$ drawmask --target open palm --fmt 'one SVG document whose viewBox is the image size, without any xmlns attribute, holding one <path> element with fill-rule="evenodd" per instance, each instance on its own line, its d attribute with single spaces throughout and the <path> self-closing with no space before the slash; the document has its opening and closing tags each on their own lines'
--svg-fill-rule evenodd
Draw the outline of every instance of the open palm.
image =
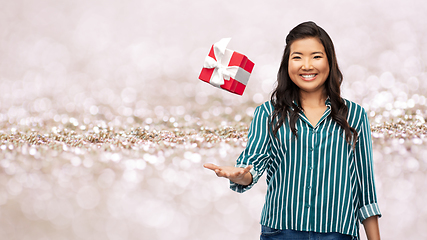
<svg viewBox="0 0 427 240">
<path fill-rule="evenodd" d="M 249 185 L 252 181 L 252 176 L 249 172 L 252 168 L 252 166 L 247 166 L 246 168 L 242 168 L 230 166 L 218 166 L 214 164 L 208 163 L 203 165 L 206 168 L 214 171 L 218 177 L 222 177 L 226 178 L 235 183 L 243 185 Z"/>
</svg>

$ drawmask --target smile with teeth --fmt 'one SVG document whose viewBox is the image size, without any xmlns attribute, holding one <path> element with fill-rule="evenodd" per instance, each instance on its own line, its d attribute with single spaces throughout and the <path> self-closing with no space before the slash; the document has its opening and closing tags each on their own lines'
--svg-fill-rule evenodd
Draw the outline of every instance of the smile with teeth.
<svg viewBox="0 0 427 240">
<path fill-rule="evenodd" d="M 310 80 L 316 77 L 317 74 L 302 74 L 300 75 L 303 79 L 307 80 Z"/>
</svg>

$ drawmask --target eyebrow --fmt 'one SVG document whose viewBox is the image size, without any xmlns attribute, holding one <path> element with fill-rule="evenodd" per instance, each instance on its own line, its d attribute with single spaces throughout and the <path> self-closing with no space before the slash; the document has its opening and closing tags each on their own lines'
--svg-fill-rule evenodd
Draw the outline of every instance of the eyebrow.
<svg viewBox="0 0 427 240">
<path fill-rule="evenodd" d="M 320 51 L 316 52 L 311 53 L 311 55 L 317 54 L 321 54 L 324 55 L 324 53 Z M 295 54 L 304 55 L 302 53 L 298 52 L 294 52 L 290 54 L 292 55 L 291 56 Z"/>
</svg>

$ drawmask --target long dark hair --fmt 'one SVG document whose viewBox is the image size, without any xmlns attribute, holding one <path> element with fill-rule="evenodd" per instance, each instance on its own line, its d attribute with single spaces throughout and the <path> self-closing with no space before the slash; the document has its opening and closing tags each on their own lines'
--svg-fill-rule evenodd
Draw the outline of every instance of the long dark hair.
<svg viewBox="0 0 427 240">
<path fill-rule="evenodd" d="M 274 134 L 277 138 L 277 133 L 280 127 L 284 124 L 287 117 L 289 116 L 289 125 L 294 136 L 298 138 L 298 135 L 295 124 L 299 117 L 299 113 L 303 111 L 301 103 L 299 88 L 290 78 L 288 71 L 289 58 L 291 45 L 294 41 L 306 38 L 313 37 L 319 39 L 325 49 L 329 65 L 329 75 L 325 83 L 325 93 L 329 98 L 331 105 L 331 117 L 336 122 L 344 129 L 345 139 L 348 143 L 354 147 L 357 139 L 357 131 L 348 124 L 347 120 L 348 108 L 340 95 L 340 88 L 343 77 L 337 62 L 334 46 L 332 41 L 328 34 L 320 27 L 313 22 L 304 22 L 292 29 L 286 37 L 286 45 L 277 78 L 277 87 L 273 92 L 271 98 L 271 102 L 274 107 L 270 124 Z"/>
</svg>

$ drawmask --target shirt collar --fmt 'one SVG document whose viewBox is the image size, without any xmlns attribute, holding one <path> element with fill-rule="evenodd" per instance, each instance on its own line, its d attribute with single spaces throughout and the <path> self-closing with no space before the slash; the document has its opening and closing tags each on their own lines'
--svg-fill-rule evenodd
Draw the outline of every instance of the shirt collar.
<svg viewBox="0 0 427 240">
<path fill-rule="evenodd" d="M 325 101 L 325 105 L 328 107 L 331 107 L 331 102 L 329 97 L 329 95 Z"/>
<path fill-rule="evenodd" d="M 329 95 L 325 101 L 325 104 L 327 108 L 325 112 L 324 113 L 321 118 L 316 125 L 317 126 L 312 126 L 311 124 L 303 112 L 300 112 L 299 115 L 301 116 L 302 120 L 306 122 L 308 125 L 313 127 L 314 128 L 315 128 L 325 120 L 330 113 L 331 111 L 331 102 L 329 97 Z M 294 102 L 296 104 L 297 104 L 295 100 Z"/>
</svg>

